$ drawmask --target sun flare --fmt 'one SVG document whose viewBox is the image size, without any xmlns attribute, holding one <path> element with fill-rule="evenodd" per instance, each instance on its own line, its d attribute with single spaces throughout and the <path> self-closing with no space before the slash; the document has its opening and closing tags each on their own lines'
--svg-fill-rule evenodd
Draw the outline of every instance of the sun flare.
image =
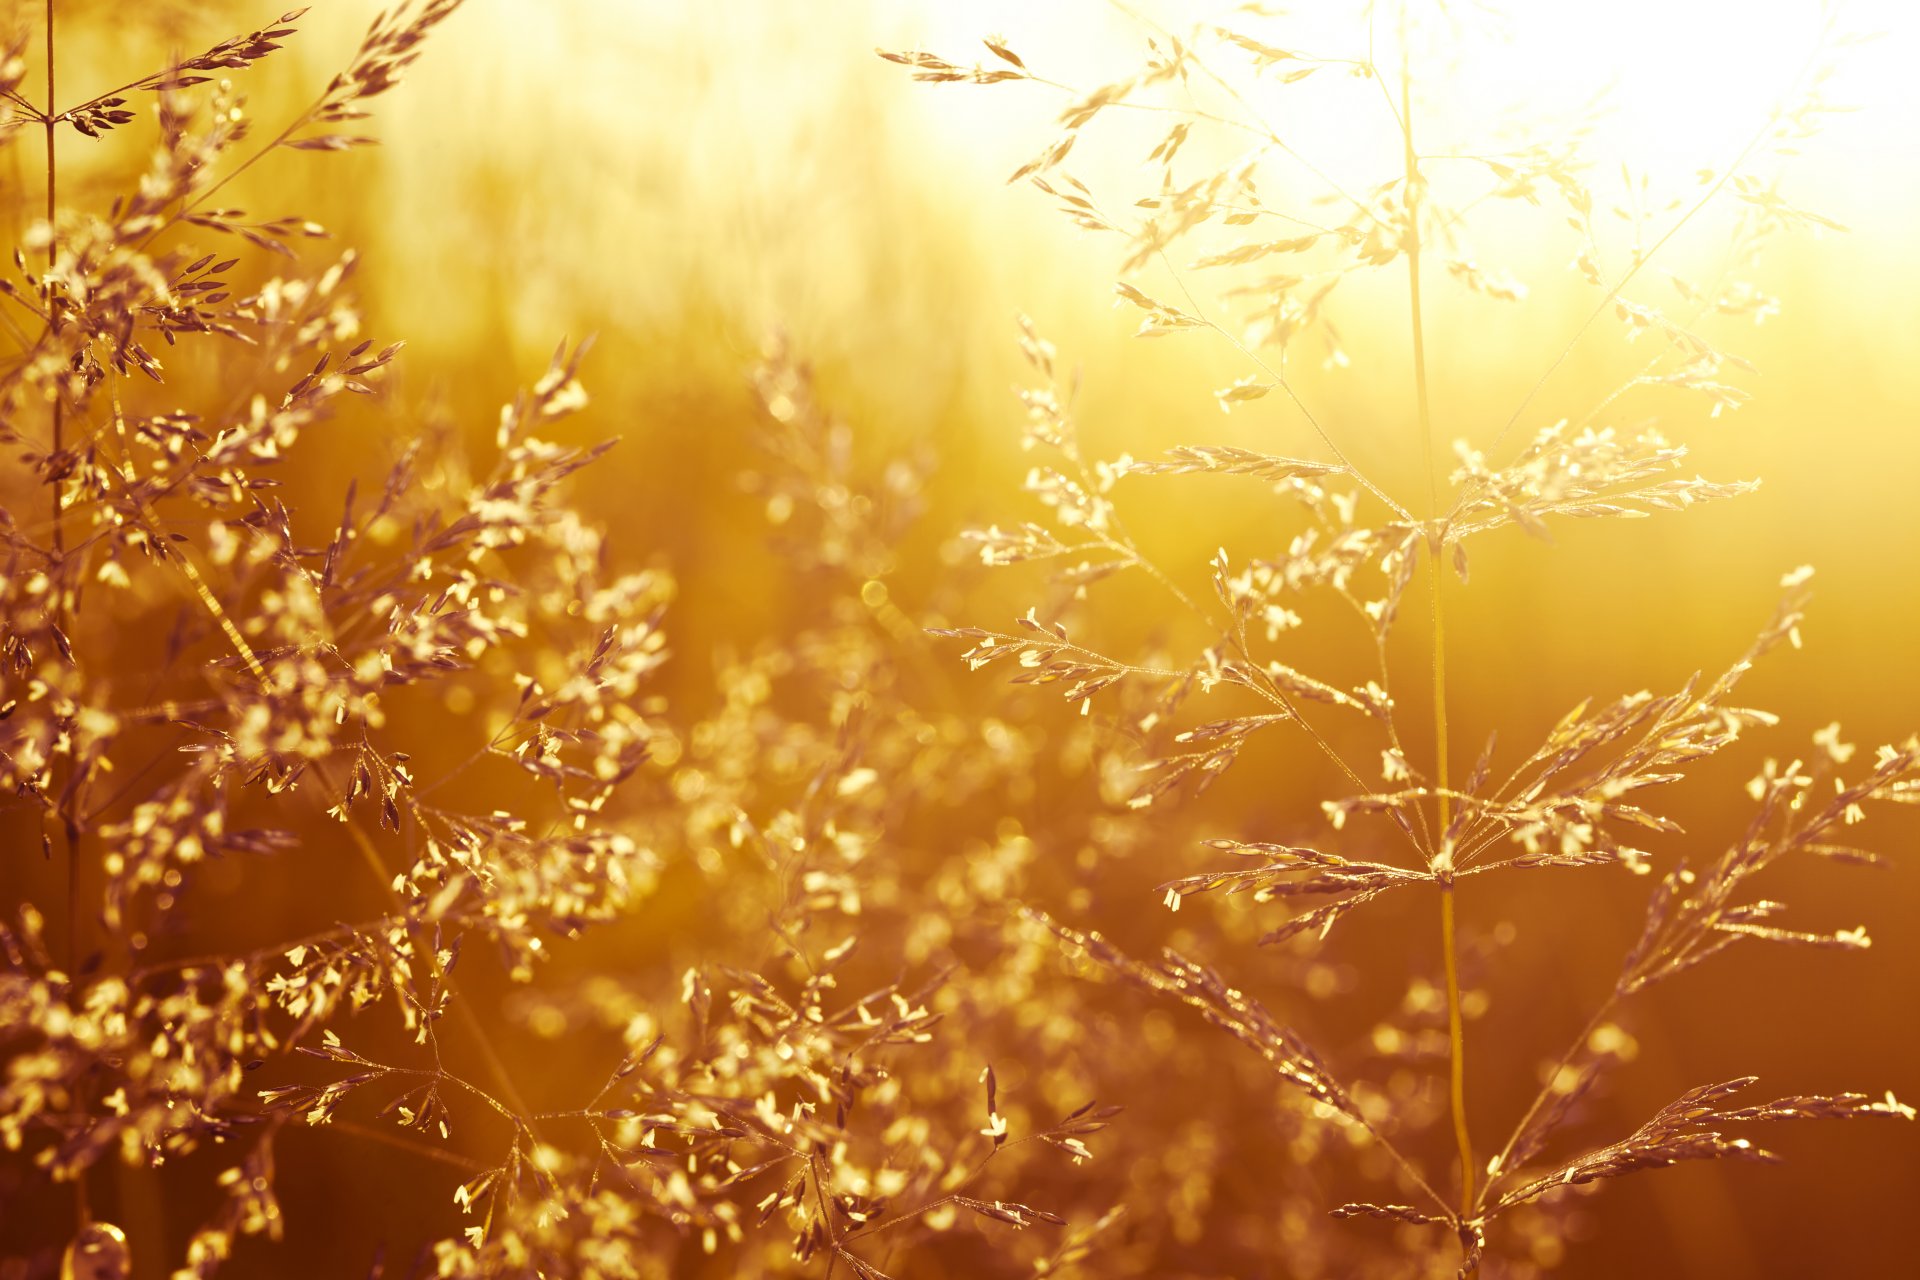
<svg viewBox="0 0 1920 1280">
<path fill-rule="evenodd" d="M 1913 1255 L 1920 683 L 1911 559 L 1920 542 L 1920 240 L 1920 16 L 1906 0 L 1515 1 L 847 0 L 399 0 L 258 11 L 253 0 L 17 3 L 0 29 L 0 167 L 13 246 L 0 280 L 0 1280 L 987 1280 L 1266 1276 L 1358 1280 L 1907 1274 Z"/>
</svg>

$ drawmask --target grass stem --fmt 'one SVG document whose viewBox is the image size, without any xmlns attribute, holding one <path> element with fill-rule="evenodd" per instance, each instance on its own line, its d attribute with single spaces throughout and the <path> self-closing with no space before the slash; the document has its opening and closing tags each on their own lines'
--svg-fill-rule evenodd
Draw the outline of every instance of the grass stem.
<svg viewBox="0 0 1920 1280">
<path fill-rule="evenodd" d="M 53 232 L 57 209 L 57 166 L 55 92 L 55 33 L 53 0 L 46 0 L 44 27 L 45 66 L 47 81 L 47 103 L 44 115 L 45 159 L 45 215 L 48 226 L 46 257 L 48 276 L 42 290 L 50 328 L 58 330 L 58 316 L 54 309 L 52 273 L 57 261 L 57 244 Z M 52 458 L 56 473 L 52 485 L 53 544 L 56 554 L 64 552 L 62 527 L 63 505 L 61 486 L 57 473 L 64 448 L 64 398 L 56 393 L 52 403 Z"/>
<path fill-rule="evenodd" d="M 1446 647 L 1439 530 L 1440 502 L 1424 335 L 1419 207 L 1423 183 L 1414 142 L 1410 72 L 1403 52 L 1400 81 L 1400 115 L 1403 143 L 1406 256 L 1408 264 L 1412 350 L 1418 414 L 1433 524 L 1428 537 L 1428 568 L 1432 645 L 1432 684 L 1438 824 L 1432 858 L 1440 889 L 1441 932 L 1448 1014 L 1450 1110 L 1460 1165 L 1460 1212 L 1463 1219 L 1472 1216 L 1475 1199 L 1475 1167 L 1465 1101 L 1465 1046 L 1457 956 L 1455 887 L 1449 834 L 1452 822 L 1445 655 Z"/>
</svg>

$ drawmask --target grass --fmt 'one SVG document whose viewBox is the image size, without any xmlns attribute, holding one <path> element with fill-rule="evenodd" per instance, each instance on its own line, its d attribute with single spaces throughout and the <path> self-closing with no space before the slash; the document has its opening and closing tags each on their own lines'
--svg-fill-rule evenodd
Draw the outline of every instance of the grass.
<svg viewBox="0 0 1920 1280">
<path fill-rule="evenodd" d="M 1496 182 L 1449 205 L 1428 180 L 1416 141 L 1416 24 L 1401 12 L 1396 96 L 1371 14 L 1364 58 L 1322 57 L 1226 26 L 1180 36 L 1152 24 L 1154 58 L 1128 76 L 1080 91 L 1033 69 L 1000 39 L 987 40 L 988 61 L 970 67 L 924 52 L 882 54 L 930 83 L 1035 84 L 1066 94 L 1062 137 L 1013 174 L 1055 200 L 1077 225 L 1127 242 L 1123 272 L 1157 268 L 1174 301 L 1122 282 L 1118 293 L 1144 313 L 1139 335 L 1216 334 L 1256 370 L 1216 394 L 1223 411 L 1280 391 L 1333 460 L 1268 455 L 1236 447 L 1179 447 L 1164 461 L 1088 462 L 1046 347 L 1029 332 L 1024 345 L 1049 390 L 1031 398 L 1028 440 L 1063 465 L 1035 468 L 1025 486 L 1053 511 L 1050 523 L 978 534 L 987 564 L 1059 561 L 1077 612 L 1098 577 L 1140 569 L 1165 586 L 1213 640 L 1189 659 L 1134 661 L 1069 637 L 1058 596 L 1015 633 L 959 628 L 970 666 L 1014 665 L 1017 683 L 1057 683 L 1087 711 L 1094 696 L 1130 684 L 1158 690 L 1119 712 L 1145 754 L 1135 806 L 1158 804 L 1183 782 L 1203 791 L 1256 735 L 1297 727 L 1357 789 L 1321 802 L 1337 842 L 1352 817 L 1386 818 L 1407 846 L 1404 863 L 1373 851 L 1389 831 L 1368 830 L 1359 851 L 1301 847 L 1257 829 L 1208 842 L 1260 865 L 1183 877 L 1164 886 L 1169 907 L 1210 891 L 1332 901 L 1286 920 L 1263 944 L 1318 933 L 1382 895 L 1426 880 L 1438 889 L 1449 1116 L 1458 1169 L 1450 1195 L 1395 1146 L 1393 1115 L 1370 1114 L 1300 1038 L 1209 970 L 1170 950 L 1159 965 L 1136 962 L 1094 934 L 1058 926 L 1067 947 L 1141 986 L 1177 996 L 1254 1049 L 1281 1075 L 1392 1155 L 1387 1193 L 1416 1203 L 1347 1203 L 1332 1213 L 1445 1229 L 1459 1238 L 1461 1276 L 1480 1272 L 1495 1219 L 1565 1188 L 1685 1160 L 1773 1157 L 1712 1127 L 1724 1120 L 1914 1115 L 1892 1096 L 1796 1097 L 1731 1111 L 1715 1105 L 1752 1078 L 1691 1090 L 1622 1142 L 1521 1174 L 1612 1063 L 1599 1034 L 1626 999 L 1747 937 L 1808 947 L 1865 948 L 1864 930 L 1806 931 L 1776 924 L 1779 902 L 1742 900 L 1747 879 L 1789 852 L 1857 853 L 1828 841 L 1863 817 L 1866 800 L 1911 801 L 1917 744 L 1882 747 L 1864 779 L 1837 777 L 1856 751 L 1832 726 L 1817 736 L 1816 764 L 1769 762 L 1747 790 L 1760 809 L 1745 834 L 1699 871 L 1682 862 L 1664 875 L 1617 983 L 1491 1160 L 1476 1158 L 1467 1105 L 1467 1047 L 1457 953 L 1459 881 L 1503 869 L 1619 867 L 1650 874 L 1645 832 L 1679 836 L 1680 825 L 1640 800 L 1773 717 L 1728 702 L 1740 675 L 1798 625 L 1809 568 L 1786 575 L 1787 602 L 1755 647 L 1715 683 L 1575 708 L 1497 785 L 1492 738 L 1464 786 L 1451 782 L 1443 556 L 1467 580 L 1467 537 L 1509 526 L 1546 537 L 1551 517 L 1640 518 L 1742 493 L 1752 485 L 1664 478 L 1686 453 L 1649 428 L 1630 441 L 1601 423 L 1622 397 L 1658 378 L 1706 393 L 1717 415 L 1743 395 L 1719 381 L 1730 359 L 1681 320 L 1628 298 L 1629 285 L 1696 216 L 1726 190 L 1750 206 L 1733 235 L 1743 264 L 1765 236 L 1799 225 L 1839 225 L 1786 204 L 1775 180 L 1747 170 L 1758 153 L 1781 149 L 1822 112 L 1823 48 L 1816 45 L 1776 108 L 1726 166 L 1702 171 L 1704 191 L 1609 274 L 1592 215 L 1595 204 L 1578 150 L 1545 139 L 1496 154 L 1459 144 Z M 1475 206 L 1491 197 L 1539 202 L 1543 189 L 1556 194 L 1577 237 L 1576 261 L 1602 295 L 1563 350 L 1487 445 L 1463 437 L 1450 501 L 1438 482 L 1423 303 L 1423 249 L 1440 232 L 1459 250 Z M 1336 287 L 1405 261 L 1416 444 L 1426 463 L 1427 519 L 1357 469 L 1285 375 L 1288 352 L 1316 328 Z M 1306 508 L 1306 529 L 1282 556 L 1220 552 L 1209 562 L 1218 614 L 1195 604 L 1123 529 L 1116 492 L 1126 476 L 1212 472 L 1255 477 Z M 1211 60 L 1233 54 L 1288 84 L 1342 74 L 1376 85 L 1399 134 L 1399 174 L 1354 194 L 1297 152 Z M 1548 426 L 1503 469 L 1486 462 L 1597 320 L 1608 313 L 1666 342 L 1645 369 L 1574 423 Z M 1294 669 L 1275 644 L 1298 625 L 1302 585 L 1328 589 L 1374 636 L 1377 678 L 1347 690 Z M 1173 118 L 1150 158 L 1162 167 L 1155 193 L 1096 192 L 1064 168 L 1096 117 L 1132 108 Z M 1416 557 L 1427 559 L 1432 735 L 1428 766 L 1411 763 L 1398 721 L 1392 632 Z M 1373 721 L 1385 787 L 1363 780 L 1314 702 Z M 1303 265 L 1215 290 L 1251 313 L 1235 325 L 1202 300 L 1189 274 L 1277 259 Z M 1226 167 L 1175 176 L 1175 156 L 1209 128 L 1256 140 Z M 1329 225 L 1272 203 L 1271 191 L 1294 192 L 1289 161 L 1344 218 Z M 1239 704 L 1172 734 L 1174 707 L 1224 694 Z M 1467 285 L 1518 302 L 1525 288 L 1491 283 L 1463 253 L 1448 264 Z M 1733 310 L 1749 293 L 1724 276 L 1692 301 Z M 1266 219 L 1303 233 L 1276 240 L 1237 231 Z"/>
<path fill-rule="evenodd" d="M 1440 142 L 1446 27 L 1381 12 L 1339 56 L 1288 48 L 1284 23 L 1175 33 L 1122 10 L 1153 59 L 1103 86 L 1078 86 L 994 37 L 979 65 L 890 52 L 918 78 L 1033 93 L 1056 133 L 1016 175 L 1121 254 L 1120 300 L 1150 339 L 1214 343 L 1231 444 L 1169 428 L 1149 456 L 1099 457 L 1098 400 L 1033 321 L 1020 328 L 1029 509 L 967 491 L 1001 520 L 946 544 L 954 446 L 913 451 L 844 421 L 792 342 L 770 338 L 729 411 L 753 427 L 718 450 L 726 473 L 674 473 L 662 540 L 699 548 L 686 528 L 743 527 L 687 573 L 627 539 L 647 444 L 615 451 L 584 387 L 626 338 L 560 346 L 498 413 L 464 417 L 404 383 L 407 356 L 355 299 L 372 261 L 300 214 L 221 207 L 370 141 L 368 116 L 462 8 L 435 0 L 377 17 L 337 75 L 301 84 L 299 11 L 66 107 L 68 16 L 47 5 L 0 68 L 10 147 L 41 141 L 44 182 L 0 301 L 14 349 L 0 368 L 0 430 L 15 460 L 0 489 L 0 817 L 13 863 L 0 933 L 0 1200 L 0 1274 L 678 1275 L 1535 1274 L 1581 1254 L 1593 1193 L 1625 1174 L 1690 1161 L 1768 1160 L 1749 1127 L 1783 1119 L 1913 1117 L 1892 1094 L 1803 1091 L 1756 1104 L 1745 1075 L 1687 1089 L 1619 1130 L 1606 1100 L 1658 1028 L 1627 1029 L 1649 991 L 1740 942 L 1859 952 L 1865 929 L 1801 925 L 1753 882 L 1781 861 L 1873 862 L 1851 832 L 1870 807 L 1920 798 L 1915 743 L 1862 750 L 1831 725 L 1798 754 L 1724 772 L 1772 717 L 1734 700 L 1749 667 L 1799 636 L 1808 572 L 1788 573 L 1776 617 L 1723 673 L 1587 704 L 1478 748 L 1475 563 L 1511 564 L 1508 541 L 1744 496 L 1752 483 L 1688 478 L 1683 447 L 1615 417 L 1660 393 L 1736 408 L 1741 362 L 1699 334 L 1768 307 L 1743 281 L 1767 241 L 1826 221 L 1779 195 L 1775 154 L 1821 117 L 1822 48 L 1743 148 L 1653 223 L 1609 232 L 1591 171 L 1565 139 Z M 1484 211 L 1549 205 L 1594 291 L 1558 360 L 1512 374 L 1510 417 L 1468 424 L 1441 395 L 1456 284 L 1501 307 L 1525 292 L 1468 252 Z M 1495 1029 L 1488 1008 L 1539 996 L 1504 950 L 1586 893 L 1643 895 L 1644 918 L 1571 1040 Z M 1392 146 L 1328 169 L 1263 113 L 1336 78 L 1392 130 Z M 1556 426 L 1537 409 L 1604 322 L 1642 335 L 1639 372 Z M 1677 236 L 1724 211 L 1728 257 L 1669 314 L 1638 291 Z M 1744 788 L 1747 821 L 1682 833 L 1686 773 Z M 1374 423 L 1322 392 L 1349 362 L 1396 388 L 1408 409 Z M 1008 598 L 964 560 L 1029 576 L 1005 630 L 965 624 Z M 1406 349 L 1347 316 L 1388 297 Z"/>
</svg>

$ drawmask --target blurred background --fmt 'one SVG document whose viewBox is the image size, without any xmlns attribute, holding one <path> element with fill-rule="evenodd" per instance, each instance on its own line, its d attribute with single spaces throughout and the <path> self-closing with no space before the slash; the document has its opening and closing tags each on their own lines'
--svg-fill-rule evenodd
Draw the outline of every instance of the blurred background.
<svg viewBox="0 0 1920 1280">
<path fill-rule="evenodd" d="M 300 211 L 358 250 L 370 337 L 408 340 L 391 399 L 484 427 L 563 336 L 599 335 L 583 374 L 596 406 L 567 431 L 622 441 L 578 486 L 628 558 L 662 560 L 679 578 L 667 699 L 696 711 L 710 694 L 715 651 L 779 641 L 807 605 L 771 556 L 758 502 L 737 483 L 759 417 L 745 378 L 770 331 L 781 329 L 868 456 L 929 459 L 926 513 L 885 577 L 892 599 L 917 624 L 1003 626 L 1043 594 L 1035 580 L 975 573 L 954 538 L 963 527 L 1037 517 L 1020 484 L 1017 316 L 1027 314 L 1080 374 L 1082 438 L 1094 456 L 1215 442 L 1311 456 L 1321 447 L 1277 395 L 1222 417 L 1211 393 L 1250 370 L 1206 337 L 1136 343 L 1134 310 L 1113 305 L 1119 241 L 1080 230 L 1009 173 L 1055 139 L 1066 95 L 1040 85 L 919 85 L 873 50 L 927 49 L 969 66 L 991 34 L 1050 77 L 1087 89 L 1137 66 L 1146 28 L 1116 5 L 863 0 L 809 7 L 764 0 L 474 0 L 439 32 L 403 87 L 375 103 L 378 146 L 339 156 L 276 155 L 243 178 L 232 201 L 264 216 Z M 1846 105 L 1781 173 L 1781 194 L 1850 228 L 1776 240 L 1752 276 L 1780 313 L 1703 321 L 1705 337 L 1751 361 L 1750 403 L 1718 418 L 1677 392 L 1628 397 L 1603 419 L 1624 428 L 1657 418 L 1708 478 L 1763 478 L 1756 495 L 1671 518 L 1561 526 L 1551 546 L 1511 532 L 1476 545 L 1471 584 L 1451 589 L 1456 754 L 1464 761 L 1495 727 L 1518 750 L 1581 698 L 1668 687 L 1733 660 L 1770 614 L 1781 574 L 1802 563 L 1819 568 L 1805 649 L 1777 654 L 1752 676 L 1744 700 L 1784 717 L 1672 799 L 1706 856 L 1744 822 L 1739 787 L 1766 756 L 1802 757 L 1830 721 L 1867 748 L 1920 729 L 1920 239 L 1919 20 L 1901 0 L 1849 6 L 1847 26 L 1887 34 L 1848 51 L 1827 96 Z M 1602 7 L 1456 5 L 1426 30 L 1434 62 L 1419 74 L 1428 148 L 1472 151 L 1514 127 L 1568 117 L 1606 90 L 1591 146 L 1601 204 L 1644 202 L 1651 239 L 1765 116 L 1819 27 L 1819 5 L 1636 0 Z M 1920 1096 L 1920 870 L 1911 815 L 1891 814 L 1869 844 L 1899 854 L 1887 870 L 1788 866 L 1768 888 L 1811 927 L 1865 925 L 1876 941 L 1865 955 L 1746 948 L 1654 992 L 1628 1021 L 1639 1052 L 1602 1101 L 1589 1133 L 1622 1134 L 1689 1085 L 1754 1073 L 1765 1096 L 1855 1089 Z M 1629 1178 L 1593 1200 L 1559 1275 L 1908 1275 L 1911 1209 L 1920 1193 L 1920 1129 L 1835 1123 L 1770 1134 L 1785 1166 L 1690 1167 Z M 1470 932 L 1516 926 L 1478 984 L 1491 1000 L 1470 1038 L 1475 1130 L 1505 1131 L 1531 1095 L 1535 1068 L 1583 1023 L 1637 932 L 1647 882 L 1593 873 L 1470 882 L 1460 907 Z M 1559 215 L 1522 206 L 1489 214 L 1470 256 L 1531 286 L 1518 307 L 1436 282 L 1428 322 L 1437 432 L 1485 445 L 1593 308 Z M 286 1253 L 241 1255 L 235 1275 L 365 1274 L 369 1237 L 406 1256 L 419 1240 L 455 1229 L 441 1170 L 296 1137 Z M 1350 365 L 1322 365 L 1310 339 L 1295 367 L 1296 385 L 1355 463 L 1400 494 L 1423 494 L 1399 270 L 1334 304 Z M 1210 864 L 1197 836 L 1260 838 L 1274 812 L 1313 815 L 1318 771 L 1289 745 L 1252 755 L 1094 897 L 1047 904 L 1079 923 L 1146 943 L 1181 939 L 1150 886 Z M 76 90 L 130 78 L 170 48 L 196 49 L 274 16 L 234 1 L 114 7 L 63 0 L 62 82 Z M 1170 573 L 1202 589 L 1215 545 L 1254 551 L 1290 535 L 1258 499 L 1196 480 L 1140 490 L 1137 525 Z M 1320 169 L 1361 185 L 1392 175 L 1395 144 L 1374 91 L 1337 86 L 1274 98 L 1276 124 Z M 260 76 L 249 107 L 267 125 L 311 97 L 352 53 L 372 6 L 331 0 L 308 13 L 276 76 Z M 1539 392 L 1519 429 L 1581 415 L 1650 357 L 1606 315 Z M 1344 973 L 1432 966 L 1438 953 L 1428 913 L 1411 902 L 1342 928 L 1328 945 Z M 1145 157 L 1165 123 L 1123 118 L 1066 167 L 1098 190 L 1146 195 Z M 1676 237 L 1630 293 L 1674 302 L 1662 272 L 1711 274 L 1731 221 L 1709 210 Z M 1360 983 L 1348 1008 L 1298 1015 L 1335 1045 L 1361 1033 L 1400 992 Z M 1115 583 L 1082 609 L 1086 634 L 1129 635 L 1151 598 Z M 1364 51 L 1358 8 L 1300 6 L 1315 48 Z M 1103 806 L 1092 779 L 1063 770 L 1041 782 L 1040 809 L 1094 814 Z M 1234 1154 L 1230 1180 L 1257 1190 L 1292 1157 L 1252 1145 Z M 36 206 L 38 179 L 15 146 L 7 207 L 17 232 Z M 1112 1143 L 1153 1145 L 1165 1100 L 1105 1095 L 1141 1113 Z M 1215 1060 L 1241 1051 L 1222 1038 L 1190 1057 L 1173 1093 L 1205 1093 Z M 298 888 L 249 890 L 259 920 L 294 919 Z M 1181 1265 L 1192 1275 L 1255 1274 L 1210 1253 L 1201 1231 Z M 1207 958 L 1256 984 L 1266 953 L 1217 946 Z M 1177 921 L 1191 936 L 1239 905 L 1199 899 Z M 145 144 L 117 138 L 75 165 L 110 171 Z M 667 946 L 648 937 L 607 944 L 625 965 Z M 127 1215 L 168 1221 L 165 1187 Z M 955 686 L 998 704 L 994 676 Z M 1184 27 L 1187 5 L 1149 13 Z M 1256 1274 L 1293 1274 L 1274 1256 Z"/>
</svg>

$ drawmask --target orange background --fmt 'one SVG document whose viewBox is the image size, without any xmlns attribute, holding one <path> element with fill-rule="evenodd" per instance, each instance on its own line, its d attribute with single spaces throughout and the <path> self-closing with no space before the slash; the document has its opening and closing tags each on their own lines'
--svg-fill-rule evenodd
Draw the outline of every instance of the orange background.
<svg viewBox="0 0 1920 1280">
<path fill-rule="evenodd" d="M 1084 374 L 1083 436 L 1097 455 L 1214 442 L 1309 454 L 1318 446 L 1275 396 L 1222 418 L 1209 393 L 1247 371 L 1205 338 L 1135 344 L 1131 309 L 1110 307 L 1115 245 L 1077 231 L 1004 175 L 1051 139 L 1056 97 L 1026 86 L 918 86 L 871 50 L 920 46 L 971 62 L 970 36 L 995 33 L 1082 84 L 1127 67 L 1127 21 L 1102 5 L 1022 6 L 549 3 L 500 0 L 457 15 L 372 123 L 382 146 L 347 156 L 279 156 L 248 177 L 236 204 L 315 217 L 360 251 L 370 334 L 409 340 L 393 404 L 433 401 L 480 428 L 564 334 L 600 336 L 585 373 L 597 406 L 568 431 L 623 440 L 580 484 L 584 504 L 630 552 L 659 556 L 679 576 L 668 699 L 701 706 L 712 650 L 780 637 L 805 612 L 736 481 L 756 415 L 743 380 L 769 327 L 783 327 L 872 455 L 927 450 L 936 458 L 920 537 L 901 548 L 888 588 L 916 622 L 1004 626 L 1039 594 L 1034 581 L 956 567 L 949 536 L 972 524 L 1037 516 L 1021 492 L 1013 316 L 1027 313 Z M 1864 105 L 1808 144 L 1785 189 L 1854 230 L 1776 244 L 1758 278 L 1785 306 L 1762 327 L 1730 322 L 1711 334 L 1755 363 L 1752 403 L 1716 421 L 1682 397 L 1636 401 L 1619 425 L 1657 414 L 1709 478 L 1763 477 L 1755 496 L 1653 521 L 1572 523 L 1551 547 L 1510 532 L 1475 547 L 1472 583 L 1451 589 L 1455 752 L 1463 764 L 1493 728 L 1517 747 L 1582 698 L 1666 687 L 1732 660 L 1769 614 L 1781 573 L 1804 562 L 1819 567 L 1805 650 L 1778 654 L 1753 676 L 1744 699 L 1784 718 L 1675 794 L 1674 809 L 1710 853 L 1745 820 L 1740 786 L 1766 754 L 1801 755 L 1830 720 L 1867 748 L 1919 729 L 1920 311 L 1920 170 L 1912 162 L 1920 100 L 1904 82 L 1920 27 L 1892 6 L 1862 16 L 1894 25 L 1888 39 L 1856 53 L 1833 96 Z M 1785 867 L 1768 887 L 1811 927 L 1866 925 L 1876 945 L 1864 955 L 1743 948 L 1651 994 L 1629 1019 L 1641 1053 L 1603 1100 L 1591 1133 L 1622 1134 L 1688 1085 L 1752 1072 L 1765 1095 L 1857 1089 L 1920 1096 L 1920 874 L 1911 813 L 1875 822 L 1892 868 Z M 1911 1214 L 1920 1192 L 1920 1128 L 1812 1123 L 1767 1135 L 1786 1166 L 1691 1167 L 1633 1177 L 1599 1195 L 1562 1275 L 1897 1275 L 1912 1268 Z M 1502 66 L 1515 96 L 1632 70 L 1629 105 L 1602 148 L 1655 147 L 1647 166 L 1664 176 L 1723 160 L 1728 132 L 1811 5 L 1700 11 L 1676 4 L 1617 19 L 1674 24 L 1583 48 L 1576 32 L 1503 53 L 1466 22 L 1460 66 L 1436 72 L 1435 101 L 1462 85 L 1461 125 L 1497 112 Z M 1531 1093 L 1534 1067 L 1582 1023 L 1637 931 L 1647 882 L 1591 871 L 1469 882 L 1461 903 L 1467 929 L 1518 928 L 1484 982 L 1493 1010 L 1469 1029 L 1475 1130 L 1504 1130 Z M 1501 216 L 1481 248 L 1536 289 L 1518 312 L 1439 286 L 1429 324 L 1439 433 L 1484 440 L 1592 306 L 1554 221 Z M 404 1256 L 423 1235 L 458 1229 L 441 1169 L 294 1132 L 287 1140 L 288 1251 L 242 1255 L 232 1274 L 350 1274 L 378 1235 Z M 1212 864 L 1194 839 L 1229 832 L 1248 838 L 1322 780 L 1289 743 L 1248 754 L 1228 781 L 1170 822 L 1168 846 L 1120 869 L 1082 922 L 1137 941 L 1197 939 L 1239 903 L 1202 898 L 1168 918 L 1150 885 Z M 1403 494 L 1421 493 L 1401 295 L 1368 285 L 1338 311 L 1355 366 L 1301 374 L 1302 389 L 1358 464 Z M 1214 545 L 1258 551 L 1272 509 L 1212 479 L 1142 484 L 1135 499 L 1145 539 L 1182 581 L 1201 588 Z M 1434 923 L 1411 901 L 1342 927 L 1329 943 L 1334 961 L 1362 976 L 1352 1005 L 1300 1012 L 1309 1039 L 1336 1046 L 1363 1035 L 1407 967 L 1435 963 Z M 74 86 L 126 79 L 174 41 L 196 46 L 256 21 L 252 9 L 221 3 L 128 24 L 103 6 L 75 5 L 61 76 Z M 280 76 L 262 76 L 252 107 L 268 120 L 317 87 L 357 41 L 364 5 L 338 3 L 309 16 Z M 1578 413 L 1647 357 L 1603 320 L 1522 424 Z M 259 942 L 311 918 L 313 886 L 265 877 L 215 886 Z M 1160 606 L 1140 588 L 1114 583 L 1097 594 L 1088 631 L 1133 636 Z M 642 971 L 672 947 L 634 925 L 576 964 Z M 1129 120 L 1083 172 L 1123 185 L 1153 139 Z M 1366 128 L 1306 111 L 1292 127 L 1364 170 Z M 1205 1095 L 1216 1060 L 1241 1051 L 1222 1038 L 1185 1059 L 1192 1079 L 1132 1079 L 1135 1089 Z M 1106 1096 L 1139 1112 L 1105 1138 L 1119 1152 L 1175 1118 L 1163 1098 Z M 1043 807 L 1089 815 L 1100 803 L 1087 777 L 1048 773 Z M 1258 1189 L 1284 1153 L 1237 1153 L 1233 1180 Z M 1266 955 L 1215 944 L 1210 958 L 1256 984 Z M 8 898 L 46 893 L 32 860 L 8 855 Z M 1712 255 L 1714 222 L 1674 243 L 1676 271 Z M 334 492 L 351 459 L 298 476 L 290 495 Z M 38 190 L 16 147 L 11 153 L 15 229 Z M 164 1221 L 193 1194 L 159 1187 L 131 1215 Z M 1200 1236 L 1186 1263 L 1197 1276 L 1237 1266 Z M 999 705 L 996 676 L 983 672 L 950 696 Z M 551 1051 L 525 1039 L 509 1055 L 536 1079 Z M 92 156 L 103 172 L 139 150 L 115 139 Z M 1729 33 L 1720 58 L 1686 22 Z M 1605 61 L 1645 47 L 1656 70 Z M 343 438 L 378 440 L 371 416 Z M 677 927 L 663 907 L 645 928 Z M 1180 1036 L 1216 1034 L 1179 1018 Z"/>
</svg>

